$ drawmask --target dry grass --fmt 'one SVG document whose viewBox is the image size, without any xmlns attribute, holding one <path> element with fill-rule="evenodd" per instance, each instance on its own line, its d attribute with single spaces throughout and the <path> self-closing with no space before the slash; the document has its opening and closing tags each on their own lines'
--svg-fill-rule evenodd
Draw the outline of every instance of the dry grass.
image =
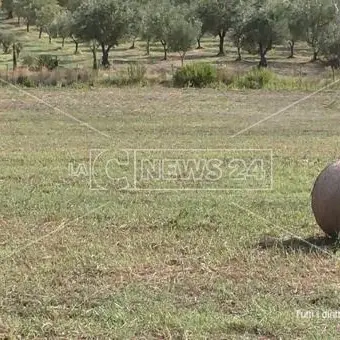
<svg viewBox="0 0 340 340">
<path fill-rule="evenodd" d="M 44 68 L 40 70 L 32 71 L 27 68 L 23 67 L 13 71 L 0 71 L 0 77 L 2 80 L 1 85 L 5 85 L 8 83 L 20 86 L 28 87 L 49 86 L 56 86 L 60 87 L 71 86 L 76 84 L 89 85 L 93 84 L 96 77 L 96 74 L 90 70 L 84 69 L 58 69 L 51 71 Z"/>
</svg>

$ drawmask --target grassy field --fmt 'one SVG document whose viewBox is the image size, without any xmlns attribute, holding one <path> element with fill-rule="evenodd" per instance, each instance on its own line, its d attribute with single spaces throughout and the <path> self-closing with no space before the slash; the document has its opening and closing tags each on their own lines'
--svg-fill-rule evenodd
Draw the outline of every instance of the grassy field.
<svg viewBox="0 0 340 340">
<path fill-rule="evenodd" d="M 304 96 L 301 92 L 188 90 L 165 89 L 161 87 L 116 89 L 68 90 L 35 89 L 25 93 L 8 87 L 1 89 L 0 106 L 0 207 L 0 254 L 1 268 L 0 289 L 0 334 L 4 337 L 75 339 L 103 338 L 120 339 L 303 339 L 338 338 L 340 330 L 338 289 L 340 282 L 338 256 L 323 237 L 313 218 L 310 207 L 310 192 L 315 178 L 325 165 L 338 157 L 340 128 L 338 122 L 340 103 L 338 92 L 330 90 L 318 94 L 304 102 L 236 136 L 238 132 L 265 118 Z M 99 183 L 107 185 L 107 191 L 90 190 L 88 174 L 90 149 L 111 149 L 113 159 L 122 149 L 269 149 L 273 151 L 273 190 L 261 191 L 121 191 L 118 184 L 109 180 L 104 170 L 104 160 L 97 165 L 95 175 Z M 111 168 L 110 177 L 121 177 L 130 167 L 123 164 Z M 80 164 L 85 164 L 84 173 L 77 176 L 71 173 Z M 80 124 L 66 115 L 70 115 L 90 125 Z M 317 249 L 309 244 L 320 245 Z"/>
<path fill-rule="evenodd" d="M 58 88 L 51 87 L 31 89 L 9 86 L 0 87 L 0 261 L 0 338 L 79 339 L 338 339 L 340 334 L 340 281 L 339 254 L 315 223 L 310 206 L 310 194 L 315 178 L 326 165 L 339 157 L 340 128 L 339 123 L 340 100 L 338 83 L 314 95 L 309 92 L 331 82 L 330 72 L 319 63 L 309 63 L 312 51 L 298 43 L 296 59 L 287 59 L 288 48 L 281 45 L 269 53 L 269 68 L 280 75 L 310 79 L 308 91 L 229 90 L 225 87 L 210 89 L 177 89 L 161 86 Z M 223 161 L 224 178 L 215 182 L 206 178 L 195 181 L 185 179 L 190 171 L 183 171 L 174 179 L 145 181 L 135 169 L 144 157 L 150 160 L 154 156 L 171 162 L 178 158 Z M 0 28 L 14 32 L 24 46 L 19 63 L 27 55 L 50 54 L 58 56 L 61 68 L 91 67 L 91 53 L 83 43 L 79 55 L 74 55 L 74 46 L 69 39 L 63 49 L 59 38 L 49 43 L 45 34 L 40 40 L 34 26 L 27 35 L 24 26 L 17 26 L 15 20 L 1 21 Z M 179 56 L 171 53 L 168 61 L 162 61 L 162 47 L 158 44 L 152 45 L 151 56 L 145 56 L 145 44 L 137 40 L 136 49 L 129 49 L 130 43 L 123 44 L 111 52 L 112 69 L 99 71 L 104 76 L 111 76 L 131 62 L 146 64 L 148 74 L 170 76 L 180 64 Z M 257 56 L 245 54 L 243 62 L 235 62 L 236 50 L 226 43 L 227 57 L 216 57 L 218 41 L 206 36 L 202 43 L 205 49 L 190 51 L 188 61 L 206 61 L 241 73 L 258 63 Z M 0 54 L 0 69 L 3 73 L 12 68 L 11 55 Z M 134 188 L 140 190 L 122 190 L 127 182 Z M 292 105 L 307 95 L 308 99 Z"/>
</svg>

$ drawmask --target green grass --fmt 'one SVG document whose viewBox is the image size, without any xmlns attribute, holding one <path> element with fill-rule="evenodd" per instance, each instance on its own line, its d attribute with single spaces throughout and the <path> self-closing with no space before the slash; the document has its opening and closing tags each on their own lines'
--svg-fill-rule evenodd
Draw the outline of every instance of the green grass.
<svg viewBox="0 0 340 340">
<path fill-rule="evenodd" d="M 301 98 L 306 93 L 298 92 L 167 89 L 160 87 L 82 90 L 33 89 L 29 93 L 89 124 L 110 137 L 108 138 L 83 126 L 22 92 L 7 87 L 0 89 L 0 167 L 0 258 L 2 273 L 0 280 L 0 332 L 5 337 L 44 338 L 187 339 L 301 339 L 338 338 L 340 320 L 321 317 L 323 312 L 337 311 L 339 304 L 338 289 L 340 277 L 337 253 L 333 257 L 305 246 L 292 238 L 291 233 L 305 239 L 322 235 L 315 223 L 310 207 L 310 192 L 315 178 L 324 166 L 338 157 L 339 133 L 338 114 L 340 107 L 337 91 L 325 91 L 234 138 L 230 136 Z M 109 149 L 112 156 L 120 155 L 123 159 L 122 149 L 272 149 L 274 154 L 273 187 L 272 191 L 188 192 L 125 192 L 108 179 L 101 167 L 97 169 L 97 181 L 108 185 L 108 191 L 90 191 L 87 175 L 76 177 L 69 174 L 69 164 L 89 164 L 89 149 Z M 132 168 L 123 165 L 110 168 L 110 175 L 120 177 Z M 300 318 L 298 310 L 314 312 L 315 318 Z M 275 245 L 262 244 L 265 237 L 275 237 Z"/>
</svg>

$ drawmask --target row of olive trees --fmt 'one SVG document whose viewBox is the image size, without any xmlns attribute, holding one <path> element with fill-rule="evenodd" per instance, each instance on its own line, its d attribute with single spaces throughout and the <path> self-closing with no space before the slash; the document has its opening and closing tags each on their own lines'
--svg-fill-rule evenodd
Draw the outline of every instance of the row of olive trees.
<svg viewBox="0 0 340 340">
<path fill-rule="evenodd" d="M 242 50 L 259 55 L 261 67 L 267 65 L 267 53 L 277 44 L 288 42 L 290 47 L 290 57 L 294 57 L 294 49 L 296 41 L 306 41 L 313 50 L 313 61 L 321 54 L 328 56 L 340 56 L 340 26 L 338 8 L 338 0 L 176 0 L 2 0 L 2 8 L 7 11 L 9 17 L 17 16 L 19 23 L 22 19 L 27 26 L 27 31 L 34 23 L 39 29 L 39 37 L 44 31 L 50 38 L 61 37 L 63 44 L 66 38 L 71 38 L 75 44 L 76 54 L 80 42 L 88 43 L 93 53 L 93 66 L 97 65 L 96 55 L 99 47 L 102 55 L 101 62 L 103 66 L 109 66 L 109 52 L 122 41 L 131 40 L 133 49 L 135 39 L 140 38 L 146 41 L 146 53 L 150 53 L 150 43 L 157 41 L 162 44 L 166 60 L 168 51 L 179 52 L 183 63 L 186 53 L 197 43 L 200 48 L 200 38 L 206 33 L 219 37 L 219 55 L 225 55 L 224 41 L 229 38 L 238 50 L 238 59 L 242 59 Z"/>
<path fill-rule="evenodd" d="M 232 0 L 228 1 L 222 0 L 200 0 L 197 5 L 199 16 L 203 23 L 203 33 L 207 32 L 220 37 L 219 54 L 224 55 L 224 39 L 228 35 L 238 51 L 238 59 L 242 58 L 241 52 L 242 48 L 253 54 L 258 54 L 260 58 L 260 66 L 267 66 L 266 54 L 277 44 L 288 42 L 290 48 L 290 58 L 294 58 L 294 49 L 296 41 L 305 41 L 313 48 L 313 62 L 317 59 L 319 54 L 322 53 L 328 56 L 330 52 L 329 48 L 337 38 L 329 39 L 329 32 L 340 30 L 337 0 L 288 0 L 284 1 L 278 0 Z"/>
</svg>

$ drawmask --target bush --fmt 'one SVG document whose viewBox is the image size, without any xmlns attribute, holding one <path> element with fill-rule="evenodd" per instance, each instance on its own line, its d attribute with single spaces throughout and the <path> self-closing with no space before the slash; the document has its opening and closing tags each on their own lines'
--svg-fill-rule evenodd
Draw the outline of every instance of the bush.
<svg viewBox="0 0 340 340">
<path fill-rule="evenodd" d="M 27 55 L 23 57 L 23 59 L 22 64 L 27 67 L 31 70 L 33 70 L 37 68 L 37 59 L 34 57 L 30 55 Z"/>
<path fill-rule="evenodd" d="M 216 68 L 209 64 L 205 63 L 191 63 L 193 64 L 188 64 L 181 68 L 176 71 L 173 78 L 174 85 L 180 87 L 204 87 L 212 83 L 217 82 L 217 73 Z"/>
<path fill-rule="evenodd" d="M 109 75 L 109 77 L 101 81 L 103 85 L 112 86 L 110 85 L 121 87 L 119 86 L 140 85 L 144 85 L 147 83 L 146 76 L 146 66 L 136 63 L 133 64 L 131 64 L 126 68 L 115 71 L 113 76 Z"/>
<path fill-rule="evenodd" d="M 129 84 L 141 84 L 145 82 L 146 69 L 145 65 L 137 64 L 130 64 L 127 69 L 128 80 Z"/>
<path fill-rule="evenodd" d="M 23 56 L 23 60 L 22 64 L 30 69 L 30 70 L 35 71 L 45 69 L 52 70 L 56 68 L 57 68 L 59 63 L 57 57 L 50 55 L 39 55 L 37 58 L 30 55 Z"/>
<path fill-rule="evenodd" d="M 85 69 L 66 69 L 62 77 L 62 86 L 69 86 L 77 83 L 86 84 L 93 84 L 93 74 L 92 72 Z"/>
<path fill-rule="evenodd" d="M 275 78 L 275 74 L 271 71 L 267 69 L 261 68 L 255 68 L 250 71 L 244 75 L 236 78 L 234 82 L 235 82 L 237 88 L 248 89 L 260 89 L 264 88 L 270 84 Z"/>
<path fill-rule="evenodd" d="M 217 81 L 220 83 L 222 83 L 227 86 L 232 85 L 236 78 L 238 73 L 238 71 L 232 68 L 223 67 L 219 67 L 218 69 L 217 67 Z"/>
<path fill-rule="evenodd" d="M 52 70 L 58 67 L 59 62 L 56 56 L 48 55 L 39 55 L 38 59 L 37 60 L 37 65 L 39 69 L 46 68 L 49 70 Z"/>
<path fill-rule="evenodd" d="M 36 85 L 34 81 L 32 79 L 25 75 L 19 75 L 16 80 L 16 84 L 21 85 L 27 87 L 35 87 Z"/>
</svg>

